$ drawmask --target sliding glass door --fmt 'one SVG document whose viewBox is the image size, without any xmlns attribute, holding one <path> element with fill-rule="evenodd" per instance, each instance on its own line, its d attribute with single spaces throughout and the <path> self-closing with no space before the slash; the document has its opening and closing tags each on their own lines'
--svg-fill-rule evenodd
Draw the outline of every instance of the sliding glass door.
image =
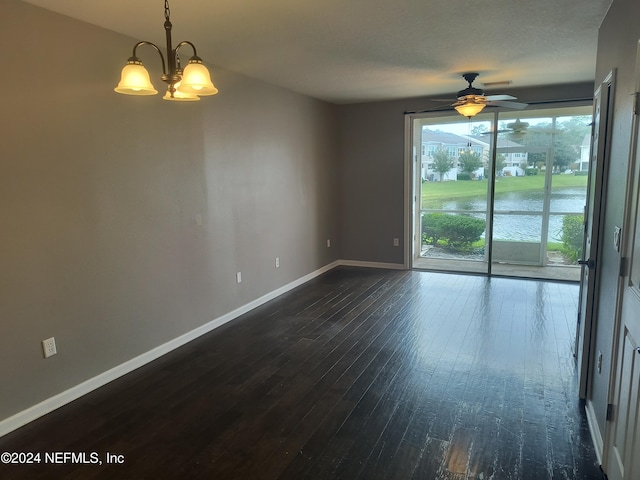
<svg viewBox="0 0 640 480">
<path fill-rule="evenodd" d="M 499 113 L 482 113 L 469 120 L 456 114 L 416 117 L 411 120 L 414 181 L 414 206 L 412 220 L 414 227 L 413 268 L 570 280 L 578 280 L 580 270 L 576 263 L 582 239 L 582 214 L 585 203 L 588 170 L 591 106 Z"/>
<path fill-rule="evenodd" d="M 493 264 L 524 265 L 544 265 L 546 244 L 542 239 L 547 238 L 549 223 L 549 195 L 547 195 L 551 169 L 542 170 L 542 175 L 527 176 L 526 158 L 530 155 L 537 155 L 547 167 L 551 160 L 551 153 L 549 148 L 533 148 L 521 146 L 517 147 L 510 146 L 496 148 L 499 168 L 495 179 L 495 190 L 493 215 L 492 260 Z"/>
<path fill-rule="evenodd" d="M 493 115 L 479 114 L 470 121 L 456 113 L 445 117 L 423 118 L 414 122 L 415 180 L 417 205 L 415 219 L 415 235 L 419 240 L 414 243 L 414 267 L 485 273 L 489 270 L 485 249 L 485 233 L 488 229 L 491 157 L 493 137 L 489 134 Z"/>
</svg>

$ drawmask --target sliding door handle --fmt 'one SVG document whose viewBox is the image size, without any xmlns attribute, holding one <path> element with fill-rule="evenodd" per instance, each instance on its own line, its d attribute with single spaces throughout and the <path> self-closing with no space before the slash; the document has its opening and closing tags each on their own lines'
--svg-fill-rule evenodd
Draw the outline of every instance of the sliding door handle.
<svg viewBox="0 0 640 480">
<path fill-rule="evenodd" d="M 595 269 L 596 265 L 596 264 L 595 260 L 591 259 L 587 259 L 589 260 L 578 260 L 578 264 L 587 266 L 590 270 Z"/>
</svg>

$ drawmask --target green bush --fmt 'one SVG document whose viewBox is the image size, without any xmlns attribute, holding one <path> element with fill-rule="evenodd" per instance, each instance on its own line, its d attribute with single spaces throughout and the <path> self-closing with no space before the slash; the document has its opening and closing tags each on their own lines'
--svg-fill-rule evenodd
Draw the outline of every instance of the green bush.
<svg viewBox="0 0 640 480">
<path fill-rule="evenodd" d="M 584 235 L 584 220 L 582 215 L 567 215 L 563 217 L 561 239 L 563 243 L 563 250 L 572 262 L 578 261 L 576 260 L 581 257 Z"/>
<path fill-rule="evenodd" d="M 485 221 L 466 215 L 454 215 L 439 213 L 430 213 L 422 216 L 422 239 L 424 243 L 436 245 L 440 242 L 449 249 L 457 251 L 464 251 L 471 249 L 471 244 L 479 240 L 485 229 Z"/>
<path fill-rule="evenodd" d="M 429 214 L 424 214 L 421 219 L 422 227 L 422 240 L 424 244 L 438 245 L 442 231 L 441 225 L 442 223 L 442 218 L 446 215 L 439 213 L 431 213 Z"/>
<path fill-rule="evenodd" d="M 575 171 L 574 174 L 576 176 L 588 176 L 588 174 L 589 172 L 585 170 L 581 171 Z"/>
<path fill-rule="evenodd" d="M 534 167 L 530 167 L 525 169 L 525 175 L 528 176 L 534 176 L 538 175 L 538 169 Z"/>
<path fill-rule="evenodd" d="M 470 174 L 466 172 L 460 172 L 462 173 L 458 173 L 457 179 L 460 180 L 471 180 L 471 174 Z"/>
</svg>

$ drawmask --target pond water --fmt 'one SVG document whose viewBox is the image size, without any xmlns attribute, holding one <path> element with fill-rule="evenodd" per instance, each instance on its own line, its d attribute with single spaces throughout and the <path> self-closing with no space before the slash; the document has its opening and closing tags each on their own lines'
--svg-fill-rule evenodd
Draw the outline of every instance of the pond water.
<svg viewBox="0 0 640 480">
<path fill-rule="evenodd" d="M 520 192 L 497 193 L 495 197 L 494 239 L 540 242 L 542 229 L 544 192 L 540 191 L 523 191 Z M 549 236 L 548 240 L 554 242 L 561 242 L 563 216 L 554 213 L 563 213 L 582 214 L 586 200 L 586 190 L 583 186 L 553 189 L 550 198 Z M 486 197 L 473 197 L 461 199 L 447 199 L 437 206 L 428 205 L 430 209 L 455 210 L 468 210 L 474 217 L 485 219 L 486 213 L 471 213 L 486 210 Z M 509 213 L 513 211 L 537 213 L 530 215 Z"/>
</svg>

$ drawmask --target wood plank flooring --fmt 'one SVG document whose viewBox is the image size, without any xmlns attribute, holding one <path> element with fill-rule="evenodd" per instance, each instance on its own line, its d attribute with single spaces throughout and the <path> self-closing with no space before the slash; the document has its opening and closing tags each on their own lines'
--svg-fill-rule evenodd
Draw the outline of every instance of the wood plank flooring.
<svg viewBox="0 0 640 480">
<path fill-rule="evenodd" d="M 570 284 L 409 271 L 393 271 L 341 267 L 326 274 L 142 368 L 0 439 L 0 451 L 41 453 L 40 465 L 0 465 L 1 479 L 296 479 L 451 479 L 533 479 L 602 479 L 577 394 L 572 352 L 578 289 Z M 52 452 L 86 453 L 88 462 L 97 457 L 103 464 L 77 464 L 69 460 L 45 464 L 45 454 Z M 122 464 L 106 464 L 106 453 L 121 455 Z"/>
</svg>

